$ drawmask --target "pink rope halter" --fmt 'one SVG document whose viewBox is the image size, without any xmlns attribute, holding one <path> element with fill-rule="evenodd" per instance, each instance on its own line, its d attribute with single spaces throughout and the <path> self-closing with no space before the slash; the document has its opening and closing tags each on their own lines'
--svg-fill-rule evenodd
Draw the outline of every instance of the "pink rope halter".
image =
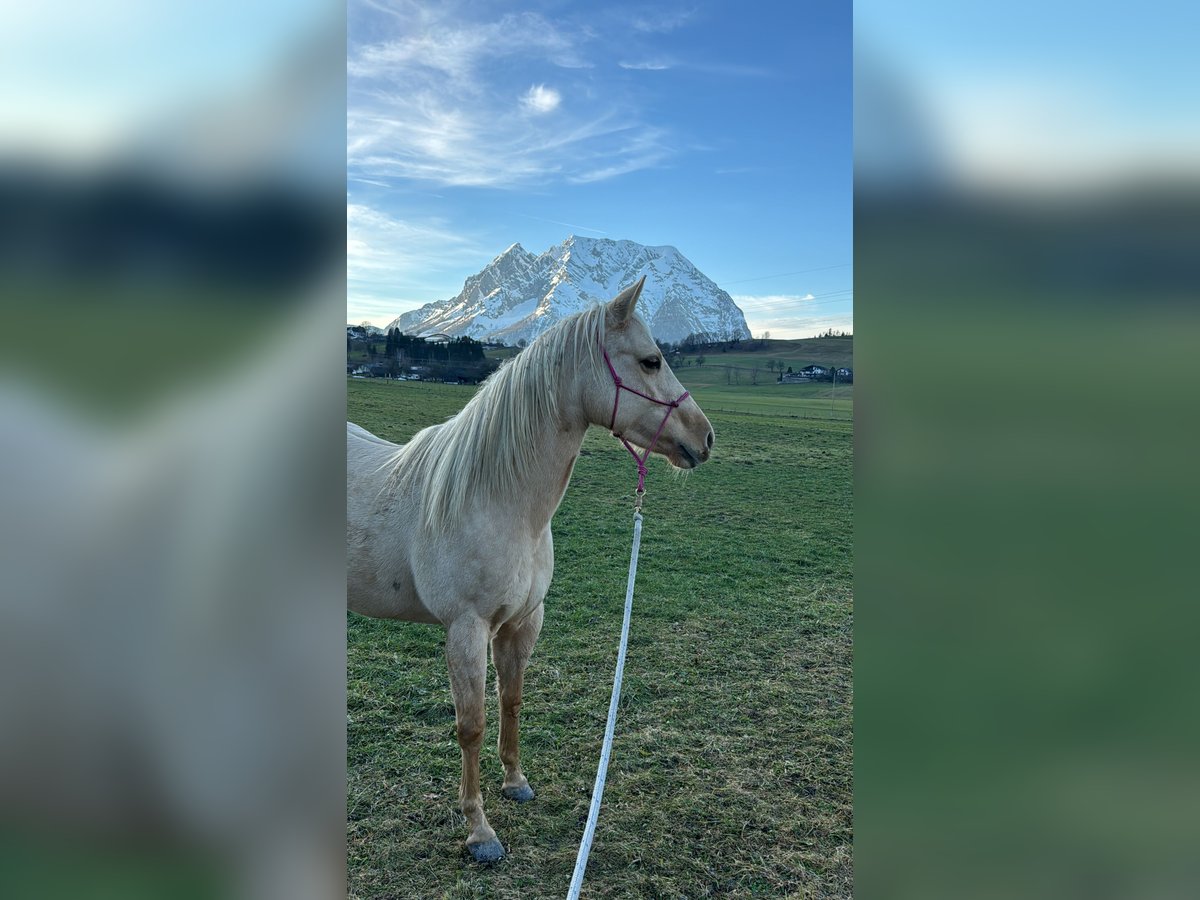
<svg viewBox="0 0 1200 900">
<path fill-rule="evenodd" d="M 636 493 L 639 499 L 645 493 L 644 484 L 647 472 L 646 463 L 662 432 L 672 412 L 689 397 L 689 392 L 685 390 L 677 399 L 669 401 L 659 400 L 624 384 L 613 366 L 605 348 L 601 345 L 602 353 L 616 387 L 613 408 L 609 426 L 610 433 L 619 439 L 637 463 L 638 479 Z M 615 421 L 622 389 L 658 405 L 668 407 L 652 440 L 641 457 L 628 440 L 614 431 Z"/>
</svg>

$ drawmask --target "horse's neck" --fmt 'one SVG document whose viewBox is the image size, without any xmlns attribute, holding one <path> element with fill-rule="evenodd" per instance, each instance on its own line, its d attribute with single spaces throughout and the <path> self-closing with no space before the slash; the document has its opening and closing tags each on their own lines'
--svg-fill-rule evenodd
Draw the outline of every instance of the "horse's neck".
<svg viewBox="0 0 1200 900">
<path fill-rule="evenodd" d="M 570 404 L 560 405 L 557 421 L 545 423 L 534 435 L 535 456 L 541 462 L 520 478 L 515 499 L 521 521 L 525 522 L 533 534 L 539 534 L 548 526 L 564 495 L 588 427 L 588 422 L 582 410 Z M 559 384 L 560 396 L 571 396 L 577 393 L 573 384 Z"/>
<path fill-rule="evenodd" d="M 540 533 L 548 526 L 566 490 L 587 429 L 587 423 L 583 422 L 562 428 L 549 429 L 538 441 L 537 457 L 544 463 L 526 476 L 518 487 L 516 500 L 520 516 L 534 534 Z"/>
</svg>

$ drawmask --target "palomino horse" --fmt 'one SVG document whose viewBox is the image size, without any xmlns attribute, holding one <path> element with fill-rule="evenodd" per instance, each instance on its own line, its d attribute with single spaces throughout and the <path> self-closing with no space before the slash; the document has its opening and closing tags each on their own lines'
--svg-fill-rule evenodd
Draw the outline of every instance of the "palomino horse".
<svg viewBox="0 0 1200 900">
<path fill-rule="evenodd" d="M 497 676 L 500 703 L 499 754 L 504 770 L 503 797 L 522 803 L 535 796 L 519 763 L 519 716 L 524 672 L 543 623 L 543 601 L 554 573 L 551 520 L 565 492 L 588 426 L 601 425 L 630 444 L 663 454 L 675 467 L 691 468 L 708 459 L 714 438 L 709 421 L 669 369 L 644 322 L 633 312 L 645 278 L 607 303 L 563 319 L 490 377 L 456 417 L 425 429 L 401 447 L 348 423 L 347 537 L 348 541 L 348 607 L 368 616 L 441 624 L 447 631 L 446 649 L 462 762 L 460 802 L 469 827 L 467 846 L 476 862 L 502 859 L 505 850 L 484 815 L 479 776 L 479 753 L 485 729 L 484 694 L 489 641 Z"/>
</svg>

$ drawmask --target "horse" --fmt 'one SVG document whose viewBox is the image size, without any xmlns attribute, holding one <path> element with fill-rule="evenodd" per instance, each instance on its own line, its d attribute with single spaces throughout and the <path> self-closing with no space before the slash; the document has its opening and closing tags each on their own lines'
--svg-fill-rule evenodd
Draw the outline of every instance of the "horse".
<svg viewBox="0 0 1200 900">
<path fill-rule="evenodd" d="M 540 632 L 554 563 L 551 521 L 566 491 L 588 426 L 607 427 L 634 455 L 642 476 L 651 450 L 679 469 L 691 469 L 709 459 L 715 438 L 710 422 L 675 377 L 635 307 L 645 282 L 645 277 L 610 300 L 560 320 L 488 378 L 462 410 L 447 421 L 422 430 L 401 447 L 347 422 L 347 475 L 348 609 L 362 615 L 442 625 L 446 632 L 446 653 L 462 764 L 459 801 L 469 829 L 465 845 L 475 862 L 491 863 L 506 853 L 485 815 L 480 787 L 479 756 L 485 729 L 485 683 L 489 642 L 497 678 L 500 714 L 498 749 L 504 772 L 502 797 L 523 804 L 535 796 L 519 761 L 519 721 L 524 673 Z"/>
</svg>

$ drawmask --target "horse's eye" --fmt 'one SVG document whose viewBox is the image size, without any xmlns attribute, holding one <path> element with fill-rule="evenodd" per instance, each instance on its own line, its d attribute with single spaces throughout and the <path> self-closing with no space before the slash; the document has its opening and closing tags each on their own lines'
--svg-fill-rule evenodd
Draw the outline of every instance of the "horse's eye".
<svg viewBox="0 0 1200 900">
<path fill-rule="evenodd" d="M 641 360 L 641 364 L 648 370 L 659 370 L 661 363 L 661 359 L 658 357 L 654 357 Z"/>
</svg>

